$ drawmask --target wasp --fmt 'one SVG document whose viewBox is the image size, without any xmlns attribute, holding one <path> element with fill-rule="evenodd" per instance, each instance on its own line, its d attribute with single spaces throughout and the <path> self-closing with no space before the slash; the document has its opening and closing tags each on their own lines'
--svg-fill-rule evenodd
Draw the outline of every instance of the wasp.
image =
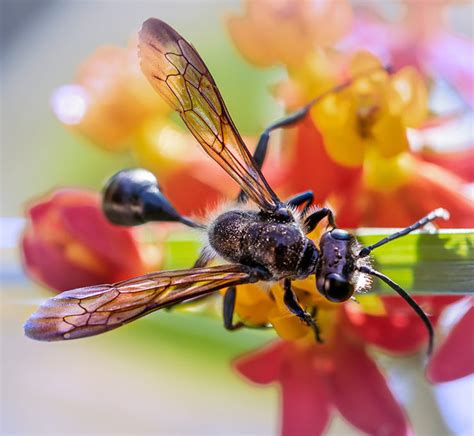
<svg viewBox="0 0 474 436">
<path fill-rule="evenodd" d="M 207 154 L 223 168 L 241 187 L 239 198 L 205 225 L 180 215 L 161 191 L 154 175 L 142 169 L 125 170 L 116 174 L 106 185 L 103 198 L 103 209 L 110 222 L 121 225 L 138 225 L 150 221 L 177 221 L 203 232 L 208 240 L 193 268 L 173 271 L 161 271 L 113 284 L 98 285 L 67 291 L 45 301 L 25 324 L 25 333 L 30 338 L 47 341 L 71 339 L 95 335 L 114 329 L 156 310 L 201 297 L 225 288 L 223 309 L 224 326 L 231 331 L 243 323 L 234 324 L 233 317 L 237 285 L 258 282 L 281 282 L 284 289 L 284 301 L 289 311 L 314 330 L 315 339 L 321 343 L 322 339 L 314 314 L 306 311 L 300 304 L 292 287 L 292 281 L 314 276 L 316 290 L 331 302 L 344 302 L 368 285 L 370 276 L 376 276 L 394 289 L 416 312 L 428 329 L 430 351 L 433 343 L 433 329 L 428 317 L 407 292 L 386 276 L 371 267 L 370 254 L 373 249 L 415 230 L 438 218 L 448 218 L 445 209 L 437 209 L 410 226 L 368 247 L 362 247 L 354 235 L 336 226 L 334 214 L 329 208 L 314 208 L 312 191 L 304 192 L 283 202 L 273 191 L 261 171 L 271 131 L 293 125 L 305 117 L 312 106 L 325 95 L 319 97 L 297 112 L 269 126 L 261 136 L 253 155 L 249 152 L 231 118 L 215 82 L 197 51 L 179 33 L 162 21 L 152 18 L 144 23 L 139 35 L 139 51 L 142 71 L 155 90 L 178 112 L 187 127 Z M 325 218 L 327 226 L 317 246 L 308 236 Z M 215 258 L 227 261 L 222 266 L 207 266 Z M 331 90 L 336 93 L 346 85 Z"/>
</svg>

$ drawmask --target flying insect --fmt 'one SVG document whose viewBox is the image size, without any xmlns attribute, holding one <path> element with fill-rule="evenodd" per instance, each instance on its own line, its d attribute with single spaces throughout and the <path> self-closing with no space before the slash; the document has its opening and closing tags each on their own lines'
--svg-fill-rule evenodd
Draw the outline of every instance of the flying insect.
<svg viewBox="0 0 474 436">
<path fill-rule="evenodd" d="M 208 240 L 193 268 L 175 271 L 161 271 L 113 284 L 99 285 L 66 291 L 45 301 L 25 324 L 25 333 L 30 338 L 47 341 L 71 339 L 95 335 L 114 329 L 156 310 L 201 297 L 225 288 L 223 317 L 225 327 L 231 330 L 242 325 L 232 323 L 237 285 L 258 282 L 283 282 L 284 300 L 288 310 L 313 329 L 316 340 L 321 342 L 322 338 L 315 317 L 301 306 L 292 287 L 292 281 L 314 276 L 316 289 L 331 302 L 344 302 L 363 289 L 368 276 L 376 276 L 395 290 L 416 312 L 428 329 L 430 351 L 433 343 L 433 329 L 428 317 L 410 296 L 396 283 L 371 267 L 370 254 L 373 249 L 415 230 L 438 218 L 448 218 L 445 209 L 437 209 L 410 226 L 368 247 L 362 247 L 353 234 L 337 227 L 333 213 L 328 207 L 318 208 L 313 207 L 313 192 L 306 191 L 283 202 L 273 191 L 261 171 L 271 131 L 293 125 L 301 120 L 324 95 L 319 97 L 297 112 L 268 127 L 261 136 L 253 155 L 249 151 L 233 123 L 215 82 L 197 51 L 180 35 L 163 21 L 151 18 L 144 23 L 139 35 L 139 48 L 142 71 L 155 90 L 178 112 L 187 127 L 207 154 L 221 166 L 242 188 L 236 201 L 228 205 L 207 224 L 201 224 L 179 214 L 161 191 L 154 175 L 142 169 L 123 170 L 112 177 L 104 190 L 103 209 L 110 222 L 121 225 L 138 225 L 151 221 L 177 221 L 203 232 Z M 328 224 L 317 246 L 307 235 L 325 218 Z M 207 266 L 215 257 L 228 262 L 219 266 Z M 330 91 L 339 92 L 344 85 Z"/>
</svg>

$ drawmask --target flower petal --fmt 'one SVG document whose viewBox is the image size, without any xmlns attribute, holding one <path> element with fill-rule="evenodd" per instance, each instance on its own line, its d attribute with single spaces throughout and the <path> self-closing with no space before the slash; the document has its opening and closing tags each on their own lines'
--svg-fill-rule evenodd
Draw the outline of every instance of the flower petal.
<svg viewBox="0 0 474 436">
<path fill-rule="evenodd" d="M 474 106 L 474 66 L 472 60 L 473 46 L 473 42 L 461 36 L 455 35 L 451 33 L 441 31 L 432 37 L 428 44 L 425 44 L 425 49 L 423 59 L 428 68 L 446 78 L 449 82 L 454 84 L 465 100 L 472 106 Z M 446 60 L 446 53 L 449 53 L 449 61 Z"/>
<path fill-rule="evenodd" d="M 106 220 L 101 210 L 98 195 L 88 191 L 76 189 L 60 189 L 31 205 L 27 212 L 29 219 L 23 237 L 23 254 L 26 270 L 45 285 L 58 291 L 101 283 L 111 283 L 146 273 L 146 266 L 142 258 L 134 230 L 113 225 Z"/>
<path fill-rule="evenodd" d="M 322 2 L 316 2 L 305 0 L 247 0 L 246 9 L 243 16 L 232 16 L 227 19 L 227 25 L 233 42 L 242 54 L 251 63 L 261 66 L 268 66 L 278 63 L 283 63 L 289 66 L 297 65 L 318 46 L 324 46 L 332 44 L 344 35 L 350 27 L 352 16 L 352 10 L 349 4 L 344 0 L 329 0 Z M 332 26 L 327 26 L 326 22 L 331 22 Z"/>
<path fill-rule="evenodd" d="M 409 182 L 414 170 L 414 161 L 408 152 L 402 152 L 390 157 L 383 156 L 380 152 L 382 152 L 381 147 L 371 146 L 367 151 L 364 163 L 363 173 L 365 186 L 372 190 L 385 193 L 393 191 Z M 398 138 L 397 144 L 406 141 L 404 134 Z M 396 134 L 393 134 L 392 139 L 396 139 Z M 387 140 L 387 146 L 392 142 Z"/>
<path fill-rule="evenodd" d="M 427 344 L 428 334 L 425 326 L 414 311 L 404 300 L 397 296 L 383 296 L 382 300 L 387 314 L 383 316 L 365 314 L 355 305 L 344 305 L 344 314 L 350 324 L 347 328 L 368 343 L 375 345 L 393 353 L 399 354 L 414 353 Z M 458 296 L 438 296 L 436 297 L 419 297 L 415 299 L 430 316 L 431 321 L 435 324 L 442 309 L 457 300 Z"/>
<path fill-rule="evenodd" d="M 322 203 L 327 200 L 328 194 L 334 190 L 350 189 L 353 184 L 353 180 L 357 178 L 361 169 L 348 168 L 338 164 L 330 158 L 325 148 L 322 136 L 310 117 L 306 117 L 298 126 L 296 141 L 295 140 L 293 157 L 289 157 L 290 165 L 288 169 L 288 175 L 285 186 L 291 194 L 308 190 L 312 190 L 315 196 L 315 203 Z"/>
<path fill-rule="evenodd" d="M 247 284 L 238 286 L 237 291 L 237 296 L 235 308 L 235 311 L 246 324 L 255 325 L 268 324 L 268 315 L 270 311 L 274 306 L 275 302 L 266 291 L 259 284 Z"/>
<path fill-rule="evenodd" d="M 468 375 L 474 373 L 474 342 L 472 339 L 472 332 L 474 332 L 474 306 L 471 306 L 464 316 L 454 327 L 441 345 L 435 352 L 429 363 L 427 370 L 427 378 L 434 383 L 446 382 L 458 379 Z"/>
<path fill-rule="evenodd" d="M 380 155 L 381 158 L 391 158 L 395 157 L 400 153 L 408 151 L 409 147 L 408 141 L 406 135 L 406 130 L 403 124 L 400 114 L 394 114 L 384 111 L 383 113 L 373 126 L 371 131 L 374 143 L 376 143 L 377 151 Z"/>
<path fill-rule="evenodd" d="M 77 72 L 74 85 L 67 85 L 60 88 L 55 92 L 52 98 L 53 109 L 58 119 L 67 126 L 83 135 L 96 144 L 108 150 L 115 151 L 122 150 L 141 124 L 151 117 L 158 116 L 165 117 L 170 111 L 170 107 L 153 91 L 140 71 L 135 37 L 131 39 L 130 47 L 125 48 L 114 46 L 102 46 L 98 48 L 82 63 Z"/>
<path fill-rule="evenodd" d="M 235 368 L 248 379 L 259 384 L 266 384 L 276 381 L 281 381 L 282 409 L 282 423 L 281 434 L 286 435 L 317 435 L 322 434 L 328 424 L 330 408 L 329 398 L 324 380 L 318 364 L 318 359 L 324 359 L 325 348 L 312 346 L 308 347 L 300 347 L 289 342 L 279 341 L 263 349 L 240 358 L 234 363 Z"/>
<path fill-rule="evenodd" d="M 23 238 L 21 247 L 22 249 L 23 261 L 30 275 L 35 279 L 58 291 L 64 291 L 76 287 L 81 287 L 90 285 L 96 283 L 102 283 L 107 280 L 107 274 L 101 273 L 97 269 L 93 270 L 83 267 L 72 261 L 65 256 L 64 251 L 61 247 L 35 238 L 29 237 L 27 233 Z"/>
<path fill-rule="evenodd" d="M 319 356 L 316 352 L 311 354 L 295 349 L 294 355 L 289 355 L 283 365 L 280 377 L 282 390 L 282 425 L 281 432 L 282 436 L 305 435 L 322 435 L 328 424 L 330 412 L 330 402 L 326 383 L 322 375 L 313 364 L 313 359 L 317 360 Z"/>
<path fill-rule="evenodd" d="M 254 351 L 235 360 L 233 364 L 234 368 L 241 374 L 251 381 L 258 384 L 268 384 L 278 380 L 280 376 L 281 368 L 288 344 L 282 341 L 280 341 L 269 345 L 264 348 Z"/>
<path fill-rule="evenodd" d="M 368 188 L 359 180 L 346 185 L 345 190 L 339 189 L 333 194 L 338 199 L 335 210 L 338 224 L 342 227 L 372 226 L 379 227 L 403 227 L 411 224 L 427 213 L 439 207 L 447 209 L 450 213 L 450 219 L 446 221 L 440 221 L 436 224 L 442 227 L 461 227 L 469 228 L 474 226 L 474 202 L 464 194 L 465 183 L 461 178 L 439 166 L 415 158 L 413 164 L 414 170 L 409 181 L 396 190 L 383 192 Z"/>
<path fill-rule="evenodd" d="M 419 72 L 414 67 L 404 67 L 392 76 L 390 83 L 392 90 L 397 93 L 401 104 L 401 115 L 405 126 L 410 127 L 417 127 L 426 119 L 428 112 L 428 91 L 425 83 Z"/>
<path fill-rule="evenodd" d="M 425 162 L 421 163 L 417 163 L 417 171 L 411 183 L 400 188 L 401 197 L 405 199 L 406 204 L 418 217 L 438 207 L 442 207 L 448 210 L 450 214 L 450 220 L 438 223 L 443 227 L 464 227 L 469 228 L 474 226 L 474 202 L 464 194 L 465 182 L 455 174 L 436 165 Z"/>
<path fill-rule="evenodd" d="M 402 409 L 392 394 L 383 375 L 374 362 L 360 346 L 352 344 L 346 340 L 342 339 L 335 352 L 335 366 L 333 376 L 327 379 L 331 387 L 332 401 L 344 417 L 353 425 L 362 431 L 372 435 L 405 435 L 410 433 L 409 423 Z"/>
<path fill-rule="evenodd" d="M 435 152 L 428 149 L 423 150 L 417 155 L 426 161 L 437 165 L 452 172 L 466 181 L 471 183 L 474 182 L 474 149 L 471 145 L 468 149 L 445 152 Z"/>
<path fill-rule="evenodd" d="M 199 160 L 175 170 L 163 181 L 163 190 L 179 212 L 185 215 L 191 214 L 200 215 L 204 215 L 217 204 L 221 203 L 224 198 L 237 195 L 236 192 L 235 183 L 225 174 L 223 170 L 216 165 L 211 161 L 205 161 Z"/>
<path fill-rule="evenodd" d="M 118 273 L 116 281 L 122 280 L 145 273 L 137 243 L 130 229 L 114 225 L 108 222 L 105 218 L 101 210 L 96 206 L 88 205 L 90 206 L 71 206 L 64 209 L 61 212 L 65 228 L 71 236 L 106 261 L 110 263 L 110 268 L 116 268 Z"/>
<path fill-rule="evenodd" d="M 356 167 L 361 165 L 364 158 L 365 144 L 356 127 L 357 125 L 355 102 L 345 93 L 330 95 L 310 111 L 315 124 L 321 132 L 326 150 L 330 158 L 340 165 L 348 167 Z"/>
</svg>

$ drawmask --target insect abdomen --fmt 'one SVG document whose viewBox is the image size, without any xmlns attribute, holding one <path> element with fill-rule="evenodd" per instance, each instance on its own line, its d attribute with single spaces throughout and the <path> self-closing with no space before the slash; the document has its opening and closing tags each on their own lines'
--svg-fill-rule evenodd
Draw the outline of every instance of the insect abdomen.
<svg viewBox="0 0 474 436">
<path fill-rule="evenodd" d="M 255 222 L 255 214 L 246 211 L 234 210 L 222 214 L 211 224 L 208 231 L 209 241 L 212 248 L 221 256 L 225 259 L 231 262 L 241 263 L 242 257 L 242 242 L 250 225 Z"/>
</svg>

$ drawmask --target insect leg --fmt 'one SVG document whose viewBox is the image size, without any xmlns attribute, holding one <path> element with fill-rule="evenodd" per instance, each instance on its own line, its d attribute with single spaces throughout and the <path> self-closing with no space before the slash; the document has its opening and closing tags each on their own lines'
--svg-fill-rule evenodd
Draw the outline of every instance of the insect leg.
<svg viewBox="0 0 474 436">
<path fill-rule="evenodd" d="M 287 205 L 294 206 L 299 206 L 304 203 L 307 203 L 307 206 L 312 204 L 314 199 L 314 195 L 312 191 L 308 191 L 301 193 L 289 198 L 286 202 Z"/>
<path fill-rule="evenodd" d="M 372 275 L 377 277 L 383 281 L 387 284 L 393 289 L 410 305 L 424 323 L 428 331 L 429 337 L 428 351 L 428 355 L 430 355 L 432 351 L 433 347 L 434 333 L 433 327 L 428 317 L 420 306 L 413 300 L 411 296 L 396 283 L 389 278 L 383 274 L 366 266 L 361 266 L 358 270 L 363 273 Z"/>
<path fill-rule="evenodd" d="M 327 208 L 322 208 L 309 215 L 305 220 L 305 225 L 307 233 L 310 233 L 318 225 L 320 221 L 326 217 L 328 218 L 329 226 L 336 228 L 336 225 L 334 215 L 331 209 Z"/>
<path fill-rule="evenodd" d="M 357 77 L 362 77 L 375 71 L 382 70 L 390 71 L 389 67 L 378 67 L 369 69 L 324 92 L 316 97 L 303 107 L 295 112 L 269 126 L 261 135 L 253 156 L 255 162 L 258 168 L 261 169 L 265 158 L 271 131 L 280 128 L 290 127 L 302 120 L 308 114 L 312 107 L 322 101 L 328 96 L 332 94 L 341 92 L 350 86 Z M 241 192 L 238 197 L 238 202 L 244 202 L 248 199 L 245 193 Z"/>
<path fill-rule="evenodd" d="M 236 286 L 230 286 L 226 291 L 224 295 L 223 306 L 223 315 L 224 327 L 228 330 L 236 330 L 240 328 L 244 327 L 244 325 L 241 321 L 235 324 L 233 322 L 233 318 L 235 306 L 236 294 Z"/>
<path fill-rule="evenodd" d="M 265 158 L 271 131 L 280 128 L 290 127 L 294 125 L 303 119 L 311 109 L 312 105 L 307 105 L 299 110 L 276 122 L 267 127 L 260 137 L 253 157 L 258 167 L 261 169 Z"/>
<path fill-rule="evenodd" d="M 302 211 L 302 216 L 305 216 L 307 212 L 313 203 L 314 199 L 314 195 L 312 191 L 308 191 L 301 193 L 294 196 L 290 198 L 285 202 L 289 206 L 297 207 L 305 203 L 306 203 Z"/>
<path fill-rule="evenodd" d="M 364 248 L 359 252 L 359 257 L 365 257 L 369 255 L 372 250 L 393 240 L 406 235 L 422 227 L 438 218 L 449 219 L 449 212 L 442 208 L 438 208 L 419 220 L 415 223 L 409 226 L 404 229 L 393 234 L 385 238 L 370 246 Z"/>
<path fill-rule="evenodd" d="M 287 307 L 291 312 L 297 316 L 306 324 L 313 329 L 317 342 L 323 343 L 320 333 L 319 327 L 317 326 L 316 322 L 310 314 L 304 311 L 297 299 L 297 298 L 291 286 L 291 279 L 284 279 L 284 302 Z"/>
<path fill-rule="evenodd" d="M 205 247 L 201 249 L 198 259 L 194 262 L 193 268 L 199 268 L 204 267 L 209 264 L 209 262 L 213 260 L 215 257 L 213 250 L 209 248 L 211 247 L 206 246 Z"/>
<path fill-rule="evenodd" d="M 261 169 L 266 156 L 270 134 L 272 131 L 279 128 L 290 127 L 303 119 L 312 107 L 311 103 L 299 110 L 276 122 L 267 127 L 260 137 L 255 150 L 253 157 L 257 167 Z M 238 202 L 244 202 L 248 199 L 246 195 L 242 190 L 238 197 Z"/>
</svg>

